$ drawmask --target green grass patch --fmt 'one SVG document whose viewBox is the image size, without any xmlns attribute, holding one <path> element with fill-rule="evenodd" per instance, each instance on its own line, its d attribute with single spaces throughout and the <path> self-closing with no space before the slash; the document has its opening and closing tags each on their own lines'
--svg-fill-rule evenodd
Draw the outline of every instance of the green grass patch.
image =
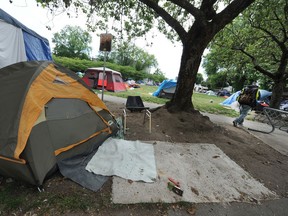
<svg viewBox="0 0 288 216">
<path fill-rule="evenodd" d="M 17 187 L 15 187 L 15 184 L 11 183 L 13 184 L 9 184 L 5 187 L 1 189 L 0 194 L 0 210 L 10 211 L 19 208 L 19 206 L 23 205 L 24 202 L 25 204 L 25 194 L 17 194 Z"/>
<path fill-rule="evenodd" d="M 67 210 L 67 209 L 75 211 L 76 210 L 87 210 L 91 204 L 88 199 L 87 199 L 79 194 L 69 194 L 69 196 L 64 195 L 62 196 L 54 196 L 52 200 L 53 200 L 53 206 L 57 206 L 61 208 L 59 209 Z"/>
<path fill-rule="evenodd" d="M 103 203 L 100 205 L 93 200 L 88 197 L 83 195 L 82 192 L 70 193 L 71 192 L 60 193 L 54 192 L 50 193 L 45 191 L 40 193 L 33 186 L 32 188 L 28 187 L 20 186 L 15 182 L 13 182 L 1 187 L 0 194 L 0 216 L 1 212 L 7 215 L 11 215 L 15 214 L 20 211 L 22 212 L 37 211 L 40 215 L 44 215 L 53 207 L 54 211 L 60 212 L 75 211 L 75 212 L 79 211 L 84 212 L 98 205 L 99 208 L 103 207 Z"/>
<path fill-rule="evenodd" d="M 204 112 L 213 114 L 226 115 L 224 116 L 234 117 L 238 116 L 238 112 L 237 112 L 233 110 L 228 107 L 220 105 L 220 103 L 224 101 L 226 99 L 222 97 L 212 96 L 201 93 L 194 92 L 193 94 L 192 101 L 195 108 L 195 109 L 201 111 L 199 112 Z M 129 96 L 141 96 L 142 100 L 145 102 L 147 102 L 159 104 L 164 104 L 169 100 L 152 96 L 152 93 L 156 91 L 159 88 L 156 86 L 151 86 L 141 85 L 141 87 L 140 88 L 136 88 L 132 90 L 128 90 L 125 92 L 117 92 L 119 93 L 111 92 L 105 92 L 104 94 L 115 96 L 119 97 L 126 98 Z M 96 90 L 94 91 L 98 93 L 99 95 L 102 91 Z"/>
<path fill-rule="evenodd" d="M 111 92 L 105 91 L 104 95 L 105 94 L 119 97 L 126 98 L 129 96 L 141 96 L 142 100 L 146 102 L 161 104 L 164 104 L 169 100 L 152 96 L 152 93 L 156 91 L 159 88 L 156 86 L 152 86 L 140 85 L 140 88 L 136 88 L 131 90 L 129 90 L 122 92 Z M 101 91 L 97 90 L 94 91 L 98 93 L 99 94 L 101 94 Z"/>
<path fill-rule="evenodd" d="M 207 95 L 202 93 L 198 93 L 194 92 L 192 98 L 193 104 L 196 110 L 198 110 L 202 112 L 207 112 L 207 113 L 223 115 L 231 117 L 235 117 L 239 115 L 236 111 L 231 109 L 228 107 L 220 105 L 220 103 L 224 101 L 226 99 L 222 97 L 220 97 Z"/>
</svg>

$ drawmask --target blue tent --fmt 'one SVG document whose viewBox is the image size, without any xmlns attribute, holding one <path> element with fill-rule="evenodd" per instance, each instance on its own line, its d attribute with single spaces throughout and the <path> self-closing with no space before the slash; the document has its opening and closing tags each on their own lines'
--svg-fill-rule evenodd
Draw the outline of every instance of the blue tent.
<svg viewBox="0 0 288 216">
<path fill-rule="evenodd" d="M 236 102 L 236 100 L 239 95 L 241 91 L 237 91 L 228 98 L 226 99 L 221 103 L 219 104 L 226 106 L 230 106 L 235 100 Z M 270 91 L 260 89 L 259 92 L 260 90 L 260 96 L 259 101 L 265 101 L 268 97 L 272 95 L 272 92 L 268 92 Z"/>
<path fill-rule="evenodd" d="M 19 62 L 23 61 L 40 60 L 52 60 L 51 49 L 50 51 L 49 41 L 24 25 L 7 13 L 0 8 L 0 68 Z"/>
<path fill-rule="evenodd" d="M 230 106 L 235 100 L 236 102 L 236 100 L 239 95 L 241 91 L 238 91 L 236 92 L 229 97 L 227 98 L 221 103 L 219 104 L 226 106 Z"/>
<path fill-rule="evenodd" d="M 152 95 L 154 96 L 167 98 L 171 98 L 172 96 L 175 92 L 176 87 L 177 85 L 177 81 L 170 79 L 172 80 L 164 80 L 158 88 Z"/>
</svg>

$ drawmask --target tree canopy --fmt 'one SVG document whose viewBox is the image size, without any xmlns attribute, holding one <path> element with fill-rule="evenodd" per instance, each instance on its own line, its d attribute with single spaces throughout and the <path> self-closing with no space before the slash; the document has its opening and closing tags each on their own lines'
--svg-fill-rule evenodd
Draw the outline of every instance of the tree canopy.
<svg viewBox="0 0 288 216">
<path fill-rule="evenodd" d="M 103 1 L 97 0 L 90 1 L 78 0 L 35 0 L 45 7 L 49 7 L 51 11 L 59 9 L 62 6 L 70 9 L 77 13 L 80 10 L 87 14 L 88 20 L 88 25 L 92 28 L 97 28 L 102 30 L 106 30 L 110 18 L 114 19 L 112 29 L 120 33 L 120 37 L 134 37 L 143 35 L 155 26 L 170 39 L 181 41 L 183 48 L 176 90 L 174 95 L 170 102 L 166 104 L 170 111 L 193 111 L 194 107 L 192 103 L 192 94 L 203 52 L 215 35 L 228 24 L 251 4 L 256 0 L 253 0 L 193 0 L 118 0 Z M 97 21 L 97 25 L 92 21 L 93 19 Z M 221 3 L 223 7 L 219 8 Z"/>
<path fill-rule="evenodd" d="M 269 88 L 272 82 L 272 97 L 270 107 L 278 108 L 281 101 L 281 97 L 288 80 L 288 68 L 287 70 L 288 59 L 288 2 L 284 0 L 280 0 L 276 2 L 272 0 L 261 0 L 254 4 L 239 17 L 216 37 L 211 44 L 210 52 L 205 58 L 204 65 L 208 72 L 216 72 L 220 70 L 226 70 L 233 76 L 239 78 L 234 80 L 235 84 L 241 80 L 242 88 L 244 84 L 250 84 L 254 81 L 259 81 L 263 88 Z"/>
<path fill-rule="evenodd" d="M 59 32 L 54 34 L 52 40 L 52 41 L 55 45 L 55 48 L 53 50 L 53 54 L 59 56 L 74 58 L 87 59 L 91 58 L 90 57 L 90 53 L 92 49 L 89 45 L 90 45 L 92 41 L 92 37 L 90 35 L 88 31 L 85 31 L 80 28 L 82 27 L 77 26 L 73 26 L 67 25 Z"/>
<path fill-rule="evenodd" d="M 150 54 L 144 50 L 136 46 L 134 43 L 126 41 L 127 42 L 116 42 L 113 46 L 112 50 L 106 57 L 106 62 L 114 63 L 123 66 L 128 66 L 134 68 L 138 72 L 132 73 L 130 77 L 124 77 L 127 78 L 131 78 L 137 80 L 142 80 L 147 78 L 155 82 L 160 83 L 166 78 L 163 72 L 157 67 L 158 65 L 157 58 L 156 60 L 155 56 Z M 104 61 L 105 55 L 103 52 L 99 52 L 99 53 L 96 59 L 99 61 Z"/>
<path fill-rule="evenodd" d="M 138 71 L 142 71 L 146 73 L 151 73 L 150 69 L 154 68 L 156 71 L 158 64 L 157 60 L 154 55 L 150 54 L 144 50 L 138 47 L 134 44 L 131 42 L 124 42 L 122 43 L 116 43 L 111 52 L 109 53 L 107 61 L 115 63 L 120 65 L 133 67 Z M 100 53 L 96 59 L 103 60 L 104 58 L 103 54 Z"/>
</svg>

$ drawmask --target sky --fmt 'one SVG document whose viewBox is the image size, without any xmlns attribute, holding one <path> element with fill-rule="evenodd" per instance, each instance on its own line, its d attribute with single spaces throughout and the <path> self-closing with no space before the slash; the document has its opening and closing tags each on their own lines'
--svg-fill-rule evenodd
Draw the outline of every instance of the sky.
<svg viewBox="0 0 288 216">
<path fill-rule="evenodd" d="M 9 0 L 1 0 L 0 8 L 15 18 L 27 27 L 31 29 L 49 40 L 50 46 L 53 50 L 53 46 L 52 39 L 54 33 L 59 32 L 67 25 L 79 26 L 83 29 L 86 30 L 85 20 L 86 22 L 85 16 L 80 17 L 76 18 L 69 18 L 66 14 L 62 14 L 58 15 L 52 20 L 47 9 L 45 9 L 38 7 L 35 0 L 12 0 L 12 5 Z M 144 39 L 139 39 L 136 41 L 136 45 L 151 54 L 155 56 L 158 62 L 158 66 L 168 79 L 175 79 L 178 74 L 180 66 L 180 61 L 182 53 L 182 46 L 179 42 L 174 44 L 170 41 L 161 33 L 157 33 L 156 37 L 150 39 L 153 44 L 152 46 L 147 47 Z M 95 57 L 99 49 L 100 42 L 100 38 L 93 32 L 89 32 L 92 37 L 92 45 L 91 43 L 93 57 Z M 47 25 L 51 27 L 51 31 L 46 28 Z M 200 67 L 200 71 L 202 74 L 203 69 Z M 105 33 L 103 32 L 97 32 L 100 33 Z"/>
</svg>

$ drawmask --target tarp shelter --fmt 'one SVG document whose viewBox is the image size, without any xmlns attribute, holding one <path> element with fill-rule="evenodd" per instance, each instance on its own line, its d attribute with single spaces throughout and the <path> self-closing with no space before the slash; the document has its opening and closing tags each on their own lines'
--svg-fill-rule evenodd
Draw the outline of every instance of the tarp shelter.
<svg viewBox="0 0 288 216">
<path fill-rule="evenodd" d="M 109 68 L 105 68 L 104 87 L 105 90 L 115 92 L 125 91 L 127 90 L 124 82 L 123 81 L 121 73 L 117 71 L 115 71 Z M 103 74 L 104 68 L 102 67 L 99 67 L 95 68 L 89 68 L 86 70 L 84 75 L 82 79 L 83 79 L 86 84 L 92 88 L 98 89 L 102 89 L 103 81 Z"/>
<path fill-rule="evenodd" d="M 234 102 L 235 102 L 241 91 L 238 91 L 234 93 L 229 97 L 227 98 L 221 103 L 220 104 L 225 106 L 229 106 Z"/>
<path fill-rule="evenodd" d="M 238 91 L 236 92 L 222 102 L 221 105 L 227 106 L 231 106 L 232 103 L 236 101 L 237 98 L 241 92 L 242 91 Z M 268 92 L 270 91 L 260 89 L 259 92 L 260 90 L 260 97 L 258 101 L 265 101 L 268 97 L 272 95 L 272 92 Z"/>
<path fill-rule="evenodd" d="M 170 100 L 175 92 L 177 84 L 177 81 L 173 80 L 164 80 L 158 88 L 152 95 L 155 96 L 162 98 L 170 98 Z"/>
<path fill-rule="evenodd" d="M 118 129 L 116 121 L 106 106 L 90 88 L 73 72 L 59 65 L 49 61 L 30 61 L 17 63 L 0 69 L 0 84 L 1 88 L 0 95 L 1 104 L 0 109 L 0 175 L 15 178 L 36 185 L 41 185 L 48 174 L 54 171 L 58 160 L 62 160 L 82 154 L 87 154 L 99 147 L 107 138 L 117 132 Z"/>
<path fill-rule="evenodd" d="M 0 10 L 0 68 L 19 62 L 23 61 L 40 60 L 52 60 L 52 57 L 50 49 L 48 40 L 27 27 L 1 9 Z"/>
</svg>

